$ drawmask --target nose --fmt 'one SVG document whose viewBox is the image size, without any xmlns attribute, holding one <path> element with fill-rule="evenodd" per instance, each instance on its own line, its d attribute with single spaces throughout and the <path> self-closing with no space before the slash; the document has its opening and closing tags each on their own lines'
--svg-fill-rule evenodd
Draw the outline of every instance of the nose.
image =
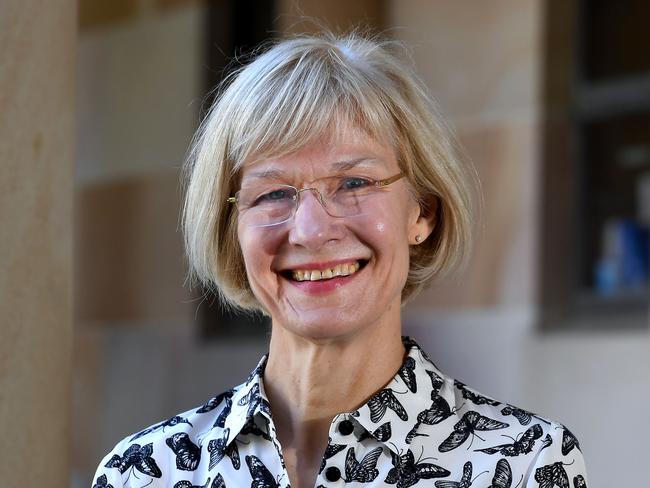
<svg viewBox="0 0 650 488">
<path fill-rule="evenodd" d="M 340 239 L 342 233 L 341 229 L 340 220 L 328 214 L 321 200 L 320 194 L 315 189 L 308 189 L 301 192 L 289 234 L 289 242 L 294 245 L 302 246 L 312 251 L 320 249 L 326 243 L 332 240 Z"/>
</svg>

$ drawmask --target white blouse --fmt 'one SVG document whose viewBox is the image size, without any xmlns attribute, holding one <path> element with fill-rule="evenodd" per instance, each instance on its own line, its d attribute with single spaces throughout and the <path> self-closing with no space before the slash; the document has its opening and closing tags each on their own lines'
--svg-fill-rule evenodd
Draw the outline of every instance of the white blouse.
<svg viewBox="0 0 650 488">
<path fill-rule="evenodd" d="M 531 487 L 586 488 L 585 466 L 578 441 L 566 427 L 516 407 L 491 399 L 444 375 L 413 340 L 403 338 L 409 354 L 393 380 L 356 411 L 338 414 L 332 422 L 315 487 L 363 486 L 368 487 L 395 485 L 399 488 L 416 486 L 443 488 L 516 488 Z M 266 359 L 265 355 L 245 383 L 218 395 L 199 408 L 187 411 L 124 439 L 102 460 L 95 475 L 93 488 L 151 487 L 202 488 L 242 487 L 262 488 L 289 487 L 290 483 L 262 382 Z"/>
</svg>

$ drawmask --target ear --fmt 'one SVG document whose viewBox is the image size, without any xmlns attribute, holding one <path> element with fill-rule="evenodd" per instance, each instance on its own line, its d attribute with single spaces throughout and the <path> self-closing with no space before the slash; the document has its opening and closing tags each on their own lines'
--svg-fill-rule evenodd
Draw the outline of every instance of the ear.
<svg viewBox="0 0 650 488">
<path fill-rule="evenodd" d="M 439 207 L 439 200 L 437 196 L 432 196 L 425 201 L 420 203 L 416 202 L 417 208 L 415 208 L 410 220 L 409 231 L 409 245 L 418 245 L 425 241 L 433 231 L 437 222 L 437 218 Z"/>
</svg>

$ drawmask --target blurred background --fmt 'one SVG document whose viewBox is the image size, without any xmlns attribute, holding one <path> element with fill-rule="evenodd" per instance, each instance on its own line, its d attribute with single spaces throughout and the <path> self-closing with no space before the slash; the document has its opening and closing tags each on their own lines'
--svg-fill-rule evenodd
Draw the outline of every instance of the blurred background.
<svg viewBox="0 0 650 488">
<path fill-rule="evenodd" d="M 431 287 L 404 309 L 404 331 L 418 340 L 442 370 L 483 392 L 567 424 L 580 440 L 592 487 L 637 486 L 649 454 L 650 354 L 649 246 L 650 204 L 650 3 L 640 0 L 354 0 L 212 0 L 67 0 L 54 3 L 8 0 L 0 8 L 0 159 L 3 165 L 0 186 L 0 309 L 3 315 L 0 357 L 1 478 L 13 486 L 89 486 L 98 461 L 124 436 L 199 404 L 226 388 L 241 382 L 267 349 L 268 323 L 225 314 L 202 290 L 188 290 L 179 221 L 181 194 L 178 172 L 213 88 L 227 71 L 229 60 L 266 40 L 327 25 L 338 32 L 362 25 L 411 45 L 414 62 L 481 179 L 483 206 L 476 218 L 477 240 L 467 272 Z"/>
</svg>

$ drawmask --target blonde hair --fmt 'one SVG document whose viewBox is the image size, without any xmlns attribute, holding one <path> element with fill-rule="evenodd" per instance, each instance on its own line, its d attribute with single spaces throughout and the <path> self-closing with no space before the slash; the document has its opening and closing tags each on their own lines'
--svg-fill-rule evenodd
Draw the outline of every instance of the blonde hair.
<svg viewBox="0 0 650 488">
<path fill-rule="evenodd" d="M 410 269 L 402 294 L 403 304 L 422 289 L 463 262 L 470 249 L 471 219 L 469 180 L 458 160 L 450 132 L 445 126 L 426 90 L 408 62 L 408 51 L 398 42 L 351 34 L 340 37 L 326 33 L 283 40 L 268 47 L 249 63 L 232 73 L 220 86 L 217 98 L 195 135 L 184 169 L 185 193 L 182 221 L 189 271 L 190 285 L 198 282 L 218 293 L 225 304 L 248 310 L 262 310 L 250 288 L 238 239 L 236 210 L 226 199 L 238 190 L 241 166 L 253 159 L 289 154 L 329 134 L 334 137 L 351 125 L 379 141 L 392 141 L 398 162 L 425 214 L 435 213 L 435 227 L 431 237 L 411 248 Z"/>
</svg>

